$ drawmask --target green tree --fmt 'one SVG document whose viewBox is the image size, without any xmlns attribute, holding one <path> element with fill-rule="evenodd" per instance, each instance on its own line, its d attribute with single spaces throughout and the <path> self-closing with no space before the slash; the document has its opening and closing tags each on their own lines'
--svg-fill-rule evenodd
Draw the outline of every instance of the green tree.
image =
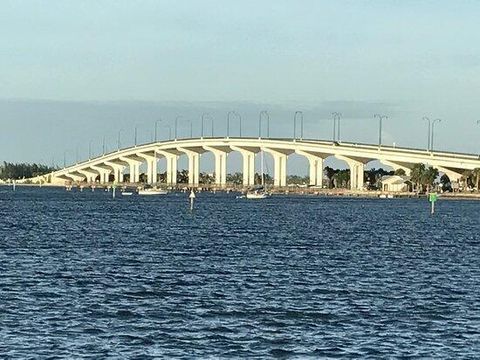
<svg viewBox="0 0 480 360">
<path fill-rule="evenodd" d="M 405 170 L 401 168 L 398 168 L 400 169 L 396 169 L 394 172 L 394 175 L 401 176 L 405 176 L 406 174 Z"/>
<path fill-rule="evenodd" d="M 424 163 L 419 163 L 412 166 L 411 177 L 411 181 L 416 184 L 416 191 L 421 192 L 425 190 L 429 191 L 431 187 L 434 183 L 439 174 L 438 169 L 431 167 L 426 167 Z"/>
<path fill-rule="evenodd" d="M 480 168 L 475 168 L 472 172 L 473 177 L 474 175 L 475 181 L 475 185 L 478 193 L 479 190 L 480 192 Z"/>
<path fill-rule="evenodd" d="M 330 188 L 330 189 L 334 187 L 334 177 L 337 171 L 332 168 L 327 166 L 324 170 L 324 173 L 328 180 L 328 188 Z"/>
</svg>

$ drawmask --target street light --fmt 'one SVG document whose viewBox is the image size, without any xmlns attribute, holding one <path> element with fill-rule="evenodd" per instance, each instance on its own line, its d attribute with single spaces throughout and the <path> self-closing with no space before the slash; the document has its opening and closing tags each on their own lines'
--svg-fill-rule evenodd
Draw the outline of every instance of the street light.
<svg viewBox="0 0 480 360">
<path fill-rule="evenodd" d="M 119 129 L 118 132 L 117 141 L 117 145 L 118 151 L 120 151 L 121 145 L 121 134 L 123 130 L 124 129 Z"/>
<path fill-rule="evenodd" d="M 103 139 L 102 147 L 103 151 L 103 155 L 107 154 L 106 153 L 106 138 L 104 134 Z"/>
<path fill-rule="evenodd" d="M 338 112 L 334 112 L 332 113 L 333 123 L 333 142 L 338 141 L 336 140 L 340 141 L 340 122 L 342 115 L 342 114 Z M 338 130 L 337 127 L 337 121 L 338 123 Z"/>
<path fill-rule="evenodd" d="M 137 146 L 137 137 L 138 131 L 138 127 L 136 124 L 134 131 L 134 144 L 136 148 Z"/>
<path fill-rule="evenodd" d="M 177 116 L 175 119 L 175 128 L 174 130 L 175 140 L 177 140 L 178 132 L 178 119 L 182 117 L 183 116 Z"/>
<path fill-rule="evenodd" d="M 92 156 L 92 142 L 90 139 L 89 144 L 89 160 L 91 160 Z"/>
<path fill-rule="evenodd" d="M 297 137 L 296 135 L 297 131 L 297 121 L 299 116 L 300 118 L 301 124 L 300 139 L 303 139 L 303 130 L 304 126 L 303 125 L 304 121 L 303 116 L 303 112 L 301 111 L 296 111 L 294 115 L 294 139 L 298 138 Z"/>
<path fill-rule="evenodd" d="M 383 120 L 389 119 L 387 118 L 389 117 L 385 115 L 375 114 L 374 117 L 379 119 L 379 140 L 378 144 L 380 148 L 382 145 L 382 126 Z"/>
<path fill-rule="evenodd" d="M 163 121 L 162 120 L 161 118 L 157 120 L 156 119 L 155 126 L 155 130 L 154 134 L 155 142 L 159 141 L 158 140 L 158 124 Z"/>
<path fill-rule="evenodd" d="M 234 115 L 236 113 L 233 111 L 229 111 L 227 115 L 227 138 L 229 138 L 230 126 L 230 116 Z"/>
<path fill-rule="evenodd" d="M 263 117 L 265 117 L 267 122 L 267 138 L 269 138 L 269 132 L 270 124 L 269 126 L 270 121 L 270 117 L 267 111 L 265 110 L 264 110 L 260 112 L 259 117 L 259 138 L 261 138 L 262 122 Z"/>
<path fill-rule="evenodd" d="M 190 138 L 193 138 L 193 124 L 192 120 L 188 120 L 190 121 Z"/>
<path fill-rule="evenodd" d="M 203 113 L 201 117 L 201 138 L 205 137 L 204 136 L 204 123 L 205 117 L 207 117 L 210 115 L 207 113 Z"/>
<path fill-rule="evenodd" d="M 242 118 L 240 114 L 235 112 L 235 115 L 238 117 L 239 121 L 239 134 L 241 138 L 242 136 Z"/>
<path fill-rule="evenodd" d="M 443 121 L 442 120 L 438 118 L 432 121 L 431 130 L 431 145 L 430 150 L 433 151 L 434 145 L 434 127 L 435 123 L 439 123 Z"/>
<path fill-rule="evenodd" d="M 170 125 L 166 125 L 167 128 L 168 126 L 169 132 L 169 140 L 171 140 L 172 136 L 172 127 Z"/>
<path fill-rule="evenodd" d="M 429 117 L 425 116 L 424 115 L 423 120 L 424 120 L 428 122 L 428 138 L 427 151 L 430 151 L 431 137 L 431 121 Z"/>
</svg>

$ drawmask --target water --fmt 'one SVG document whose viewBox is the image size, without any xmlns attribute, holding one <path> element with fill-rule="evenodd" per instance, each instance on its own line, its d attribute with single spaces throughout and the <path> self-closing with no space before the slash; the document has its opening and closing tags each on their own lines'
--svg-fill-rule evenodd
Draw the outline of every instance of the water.
<svg viewBox="0 0 480 360">
<path fill-rule="evenodd" d="M 205 358 L 269 358 L 348 358 L 371 357 L 474 358 L 480 355 L 480 249 L 479 202 L 439 200 L 436 215 L 431 218 L 426 200 L 377 200 L 306 197 L 276 197 L 258 202 L 235 199 L 235 195 L 199 193 L 194 214 L 189 213 L 188 194 L 170 194 L 166 197 L 119 197 L 112 201 L 111 194 L 99 191 L 67 192 L 61 189 L 0 188 L 0 358 L 156 358 L 160 357 Z"/>
</svg>

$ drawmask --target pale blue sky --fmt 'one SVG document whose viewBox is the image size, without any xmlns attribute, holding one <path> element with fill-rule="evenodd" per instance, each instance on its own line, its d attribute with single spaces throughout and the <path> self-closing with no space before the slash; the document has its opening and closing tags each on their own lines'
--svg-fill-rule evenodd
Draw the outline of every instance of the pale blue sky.
<svg viewBox="0 0 480 360">
<path fill-rule="evenodd" d="M 243 114 L 247 128 L 255 135 L 258 109 L 267 108 L 276 115 L 272 120 L 279 135 L 290 135 L 291 119 L 295 110 L 303 110 L 312 136 L 330 138 L 329 114 L 335 110 L 345 115 L 345 140 L 376 142 L 375 124 L 371 118 L 374 112 L 386 112 L 391 118 L 385 126 L 385 142 L 418 147 L 426 146 L 426 124 L 420 119 L 425 115 L 443 118 L 444 122 L 438 127 L 438 146 L 448 150 L 479 152 L 480 127 L 475 125 L 480 116 L 480 1 L 321 1 L 295 0 L 231 1 L 227 0 L 113 1 L 3 1 L 0 5 L 0 160 L 38 161 L 42 158 L 63 157 L 63 149 L 93 139 L 97 142 L 106 133 L 114 143 L 113 129 L 139 125 L 147 135 L 159 115 L 171 122 L 176 114 L 197 121 L 204 109 L 213 110 L 223 127 L 226 110 L 233 109 Z"/>
</svg>

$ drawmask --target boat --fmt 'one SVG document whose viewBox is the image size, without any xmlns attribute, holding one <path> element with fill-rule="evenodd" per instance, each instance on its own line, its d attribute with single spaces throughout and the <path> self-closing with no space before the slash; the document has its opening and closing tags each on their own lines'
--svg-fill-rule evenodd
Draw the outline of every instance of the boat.
<svg viewBox="0 0 480 360">
<path fill-rule="evenodd" d="M 122 194 L 122 196 L 131 196 L 134 194 L 131 192 L 124 191 L 120 194 Z"/>
<path fill-rule="evenodd" d="M 264 199 L 268 197 L 268 196 L 264 191 L 258 190 L 254 190 L 256 191 L 251 191 L 247 192 L 246 197 L 248 199 Z"/>
<path fill-rule="evenodd" d="M 168 193 L 168 191 L 166 190 L 150 188 L 151 189 L 142 189 L 138 190 L 138 195 L 148 196 L 157 195 L 167 195 Z"/>
<path fill-rule="evenodd" d="M 264 154 L 262 150 L 261 155 L 261 185 L 253 188 L 248 191 L 247 192 L 245 196 L 248 199 L 264 199 L 268 197 L 268 195 L 265 190 L 265 186 L 264 165 Z"/>
</svg>

